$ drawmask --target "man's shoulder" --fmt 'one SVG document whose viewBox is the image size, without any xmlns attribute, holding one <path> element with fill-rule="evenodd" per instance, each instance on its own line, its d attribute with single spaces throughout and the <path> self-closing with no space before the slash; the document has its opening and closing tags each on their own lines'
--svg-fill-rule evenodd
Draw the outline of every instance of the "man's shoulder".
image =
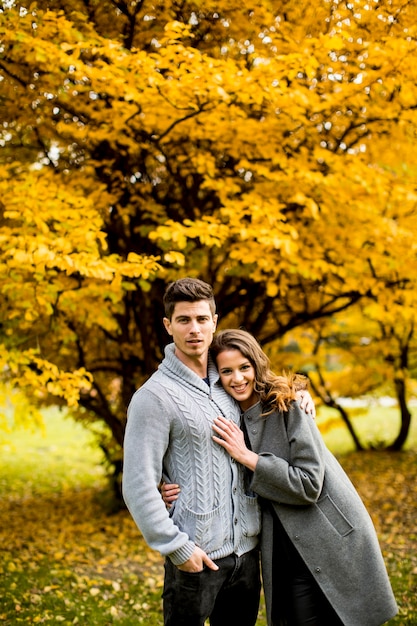
<svg viewBox="0 0 417 626">
<path fill-rule="evenodd" d="M 181 389 L 183 385 L 181 381 L 170 375 L 168 371 L 161 367 L 153 373 L 136 391 L 133 397 L 150 396 L 154 395 L 158 397 L 163 396 L 167 394 L 171 395 L 173 389 Z"/>
<path fill-rule="evenodd" d="M 166 386 L 162 382 L 160 376 L 155 372 L 151 377 L 136 390 L 131 399 L 128 408 L 128 415 L 135 414 L 141 414 L 145 413 L 150 415 L 155 413 L 157 411 L 160 415 L 161 410 L 167 403 L 169 397 Z"/>
<path fill-rule="evenodd" d="M 164 382 L 166 379 L 166 375 L 158 369 L 136 390 L 134 396 L 141 395 L 149 393 L 155 393 L 157 389 L 157 393 L 159 393 L 160 388 L 165 386 Z"/>
</svg>

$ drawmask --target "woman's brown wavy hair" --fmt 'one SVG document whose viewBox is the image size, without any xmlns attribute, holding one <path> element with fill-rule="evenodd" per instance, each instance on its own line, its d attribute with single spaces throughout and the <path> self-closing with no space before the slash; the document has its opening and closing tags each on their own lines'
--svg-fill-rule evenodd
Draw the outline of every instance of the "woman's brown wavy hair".
<svg viewBox="0 0 417 626">
<path fill-rule="evenodd" d="M 304 376 L 297 374 L 276 375 L 270 368 L 270 361 L 255 338 L 246 331 L 238 329 L 226 329 L 216 333 L 210 348 L 212 355 L 216 361 L 219 354 L 229 350 L 238 350 L 254 367 L 255 375 L 254 389 L 259 396 L 263 409 L 263 415 L 268 415 L 275 410 L 287 411 L 290 403 L 294 400 L 296 391 L 308 389 L 308 379 Z"/>
</svg>

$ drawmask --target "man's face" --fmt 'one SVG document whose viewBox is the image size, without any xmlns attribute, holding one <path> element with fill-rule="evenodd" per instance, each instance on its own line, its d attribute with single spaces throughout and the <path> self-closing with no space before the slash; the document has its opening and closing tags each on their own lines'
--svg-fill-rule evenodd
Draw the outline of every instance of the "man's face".
<svg viewBox="0 0 417 626">
<path fill-rule="evenodd" d="M 164 318 L 164 324 L 167 331 L 172 337 L 176 347 L 176 354 L 179 359 L 185 363 L 190 360 L 199 360 L 207 354 L 216 328 L 218 314 L 212 315 L 208 301 L 202 300 L 195 302 L 180 302 L 176 303 L 171 320 Z"/>
</svg>

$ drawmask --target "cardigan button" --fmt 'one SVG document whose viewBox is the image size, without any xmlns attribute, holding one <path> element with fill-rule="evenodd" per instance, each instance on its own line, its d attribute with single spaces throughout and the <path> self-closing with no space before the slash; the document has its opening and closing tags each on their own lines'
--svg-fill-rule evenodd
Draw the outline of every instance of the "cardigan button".
<svg viewBox="0 0 417 626">
<path fill-rule="evenodd" d="M 252 434 L 257 434 L 257 430 L 258 429 L 255 428 L 251 429 Z"/>
<path fill-rule="evenodd" d="M 321 567 L 316 567 L 315 570 L 316 573 L 320 573 L 321 571 Z"/>
</svg>

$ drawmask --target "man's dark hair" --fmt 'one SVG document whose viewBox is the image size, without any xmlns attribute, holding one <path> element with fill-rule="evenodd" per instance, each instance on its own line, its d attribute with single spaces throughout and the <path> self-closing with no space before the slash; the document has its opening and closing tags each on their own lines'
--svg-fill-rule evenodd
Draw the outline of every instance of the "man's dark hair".
<svg viewBox="0 0 417 626">
<path fill-rule="evenodd" d="M 212 315 L 215 314 L 216 308 L 213 290 L 209 284 L 199 279 L 195 278 L 186 277 L 171 283 L 167 286 L 164 296 L 163 301 L 166 317 L 171 320 L 177 302 L 195 302 L 204 300 L 208 301 Z"/>
</svg>

